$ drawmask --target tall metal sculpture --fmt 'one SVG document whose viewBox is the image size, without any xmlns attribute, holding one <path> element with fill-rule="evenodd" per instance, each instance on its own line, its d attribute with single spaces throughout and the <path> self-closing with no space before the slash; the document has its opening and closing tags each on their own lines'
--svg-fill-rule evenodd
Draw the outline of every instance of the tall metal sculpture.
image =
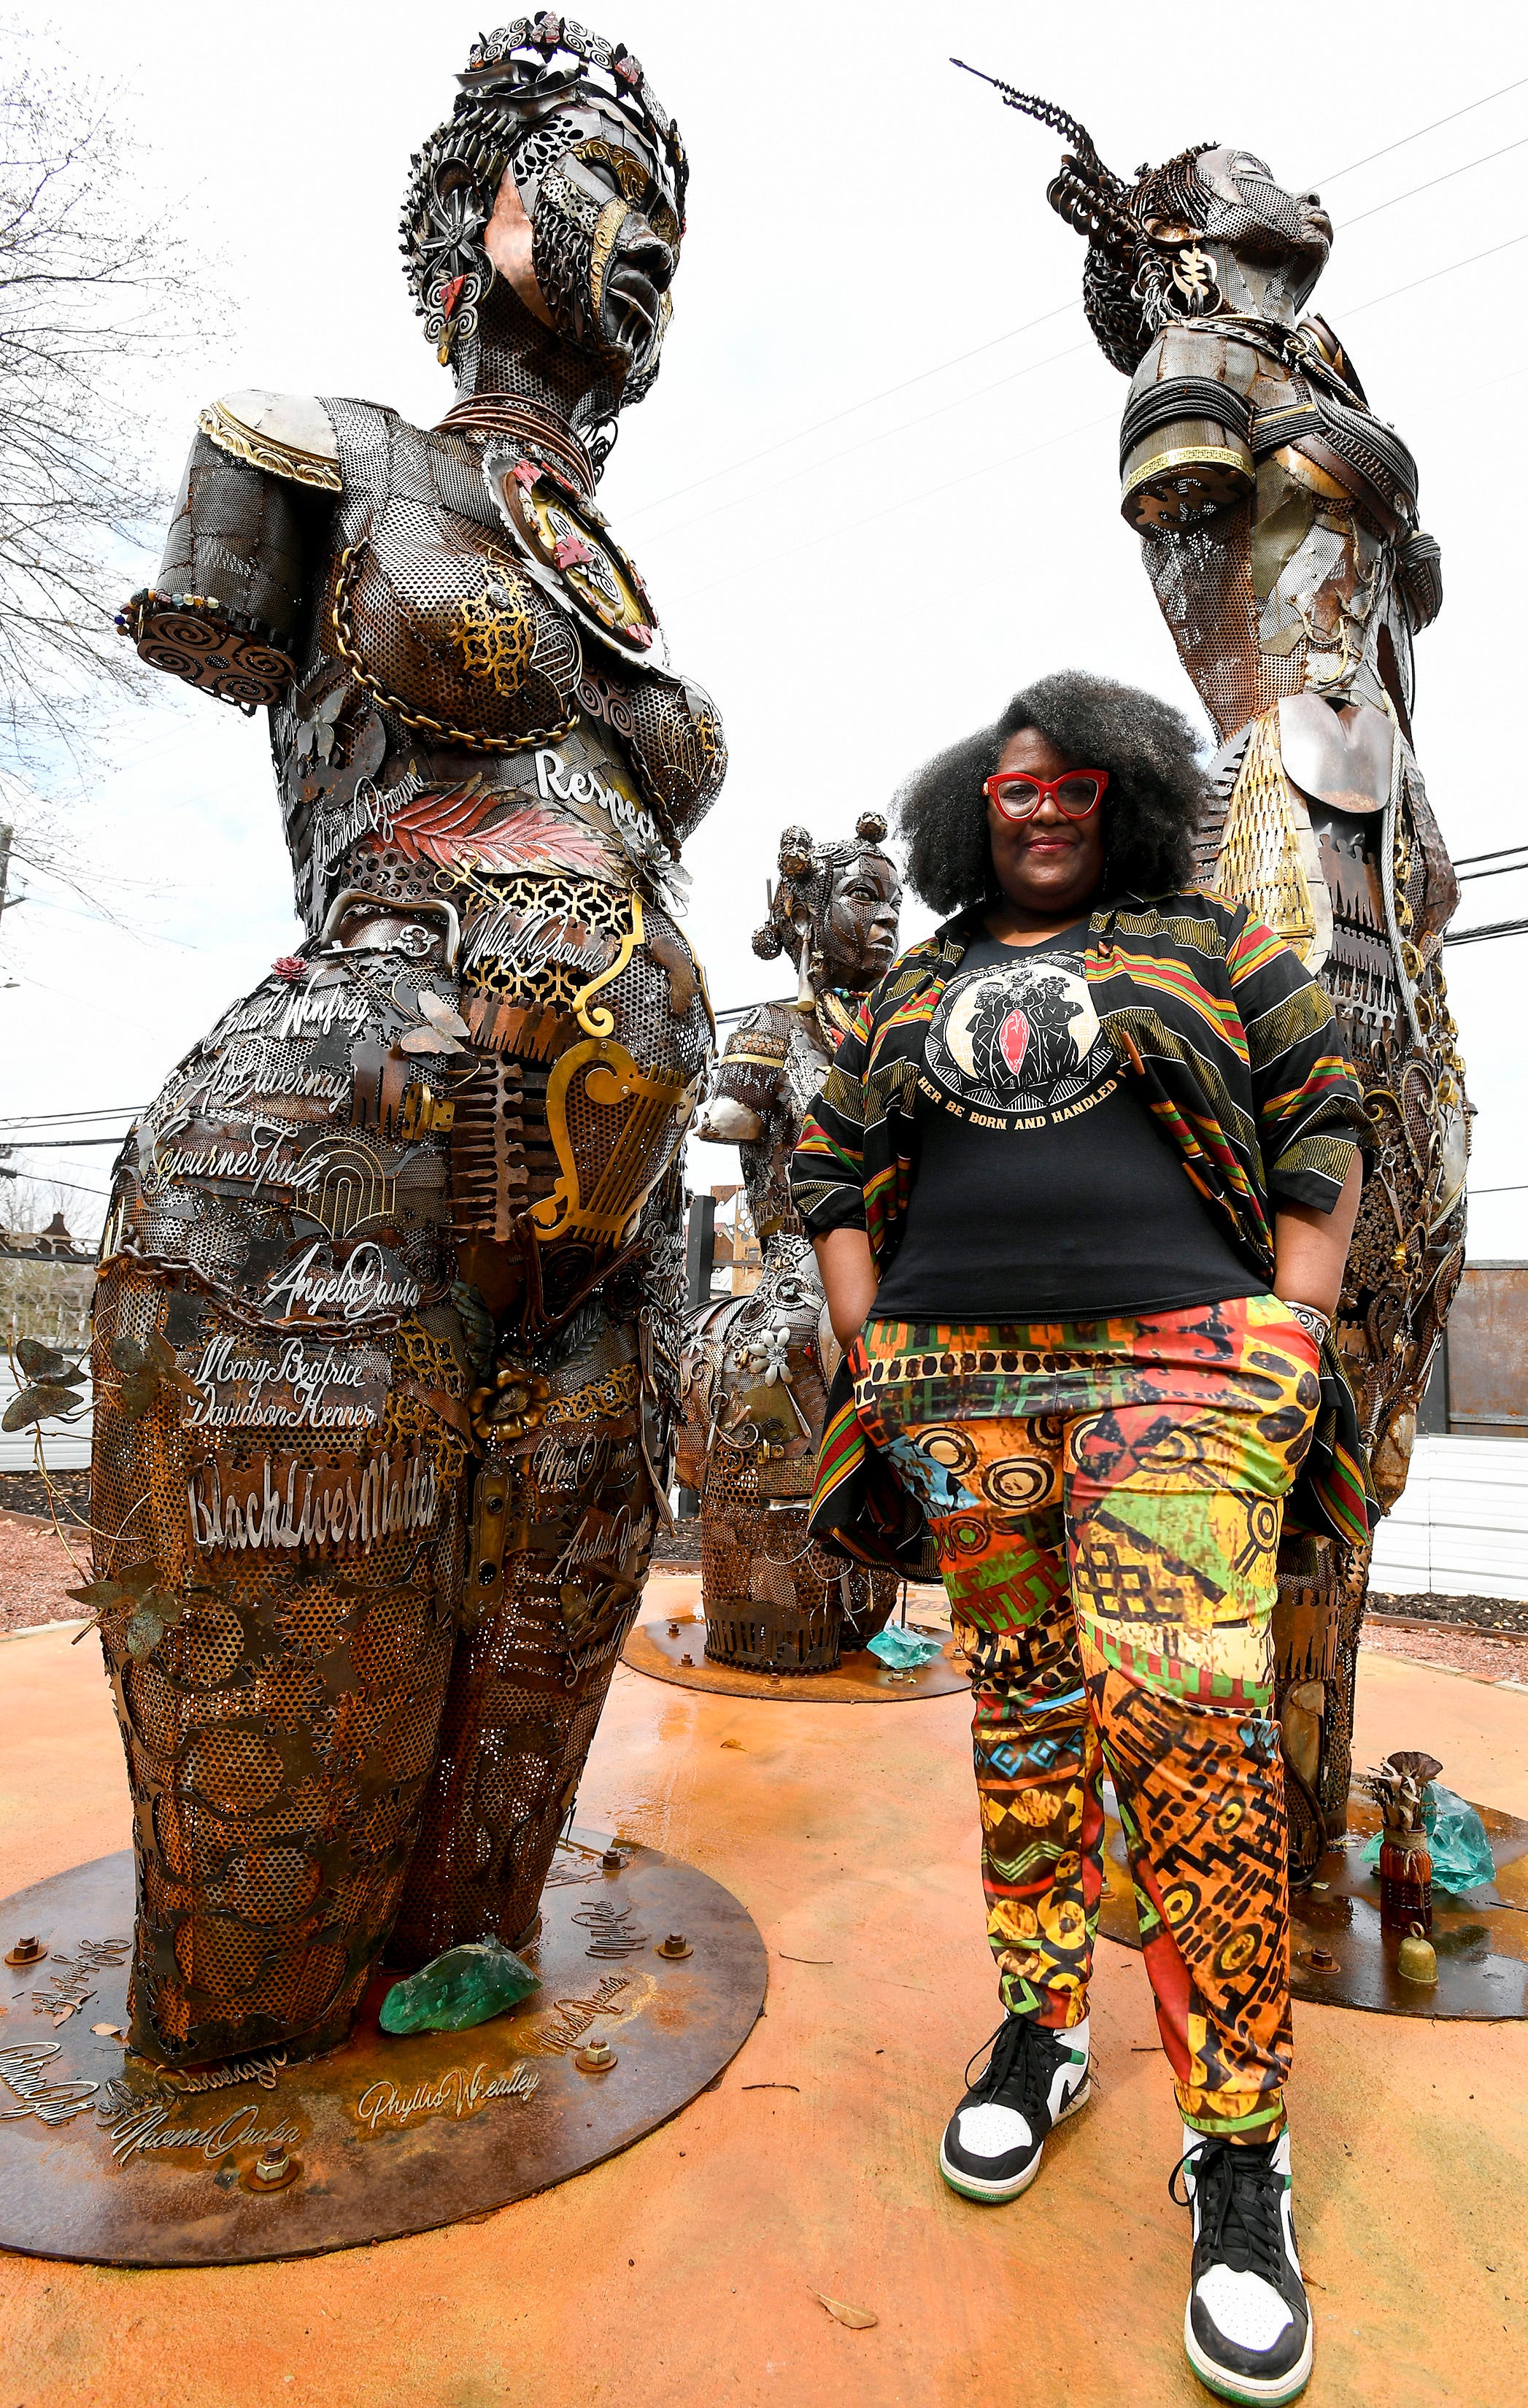
<svg viewBox="0 0 1528 2408">
<path fill-rule="evenodd" d="M 1083 303 L 1102 351 L 1132 381 L 1120 433 L 1122 505 L 1178 653 L 1222 739 L 1211 767 L 1216 803 L 1200 847 L 1204 881 L 1250 904 L 1323 980 L 1371 1105 L 1376 1140 L 1337 1318 L 1338 1345 L 1363 1416 L 1378 1495 L 1387 1511 L 1404 1490 L 1422 1390 L 1463 1267 L 1467 1125 L 1463 1070 L 1440 953 L 1458 889 L 1412 748 L 1413 641 L 1442 607 L 1439 550 L 1417 519 L 1417 466 L 1404 440 L 1370 407 L 1351 359 L 1322 318 L 1301 316 L 1329 256 L 1333 229 L 1316 194 L 1290 194 L 1254 154 L 1205 143 L 1127 182 L 1106 168 L 1086 131 L 1061 108 L 999 84 L 1005 102 L 1060 132 L 1069 146 L 1048 197 L 1087 242 Z M 1295 1871 L 1313 1870 L 1326 1828 L 1341 1829 L 1349 1793 L 1354 1673 L 1369 1552 L 1343 1566 L 1328 1547 L 1292 1533 L 1285 1541 L 1275 1626 Z"/>
<path fill-rule="evenodd" d="M 407 281 L 457 400 L 431 431 L 363 401 L 236 394 L 203 411 L 157 588 L 136 595 L 119 622 L 146 660 L 248 711 L 265 706 L 305 940 L 184 1059 L 130 1138 L 118 1170 L 95 1310 L 97 1600 L 133 1784 L 139 1876 L 133 2045 L 180 2061 L 278 2043 L 298 2056 L 340 2038 L 385 1947 L 404 1966 L 487 1931 L 524 1939 L 639 1594 L 666 1488 L 682 1335 L 679 1151 L 714 1033 L 700 971 L 677 924 L 679 846 L 718 794 L 725 752 L 708 697 L 672 667 L 644 585 L 593 498 L 617 418 L 656 377 L 681 240 L 687 165 L 678 136 L 631 53 L 549 12 L 477 42 L 450 119 L 416 153 L 401 227 Z"/>
<path fill-rule="evenodd" d="M 895 957 L 901 891 L 893 863 L 879 850 L 887 826 L 879 813 L 861 815 L 853 841 L 815 844 L 805 827 L 783 831 L 769 918 L 752 940 L 761 958 L 788 954 L 799 973 L 796 1000 L 762 1005 L 742 1019 L 716 1067 L 694 1134 L 739 1148 L 748 1203 L 763 1250 L 763 1278 L 750 1296 L 702 1307 L 692 1326 L 680 1447 L 681 1474 L 701 1495 L 703 1584 L 708 1657 L 748 1669 L 802 1674 L 833 1670 L 844 1643 L 860 1647 L 886 1623 L 898 1589 L 895 1575 L 850 1570 L 807 1537 L 807 1516 L 830 1379 L 838 1360 L 813 1252 L 790 1199 L 786 1174 L 805 1111 L 820 1086 L 861 995 L 874 985 Z"/>
</svg>

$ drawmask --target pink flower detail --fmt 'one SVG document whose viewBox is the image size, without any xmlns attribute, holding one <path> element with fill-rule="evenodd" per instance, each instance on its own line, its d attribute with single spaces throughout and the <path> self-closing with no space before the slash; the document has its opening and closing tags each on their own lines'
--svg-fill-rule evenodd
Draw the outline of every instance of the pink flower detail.
<svg viewBox="0 0 1528 2408">
<path fill-rule="evenodd" d="M 562 570 L 573 566 L 593 561 L 593 553 L 582 538 L 575 535 L 560 538 L 555 550 L 555 564 Z"/>
<path fill-rule="evenodd" d="M 285 982 L 295 982 L 307 975 L 309 966 L 306 960 L 295 956 L 284 956 L 276 960 L 272 966 L 273 972 Z"/>
<path fill-rule="evenodd" d="M 650 647 L 653 640 L 653 630 L 646 623 L 636 622 L 625 628 L 624 633 L 628 639 L 644 649 Z"/>
<path fill-rule="evenodd" d="M 513 479 L 521 483 L 527 492 L 539 480 L 543 472 L 542 465 L 527 459 L 519 461 L 510 473 Z"/>
</svg>

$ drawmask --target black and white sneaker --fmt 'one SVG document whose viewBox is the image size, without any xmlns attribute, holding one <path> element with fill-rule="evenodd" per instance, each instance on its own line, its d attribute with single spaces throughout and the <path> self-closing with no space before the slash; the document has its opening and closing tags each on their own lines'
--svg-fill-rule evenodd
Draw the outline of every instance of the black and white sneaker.
<svg viewBox="0 0 1528 2408">
<path fill-rule="evenodd" d="M 1088 2021 L 1064 2031 L 1042 2028 L 1031 2019 L 1009 2014 L 989 2042 L 991 2056 L 985 2071 L 970 2087 L 947 2126 L 940 2147 L 939 2169 L 946 2182 L 964 2197 L 983 2203 L 1000 2203 L 1019 2196 L 1038 2174 L 1045 2140 L 1055 2125 L 1082 2106 L 1090 2094 Z"/>
<path fill-rule="evenodd" d="M 1217 2397 L 1242 2404 L 1292 2401 L 1309 2380 L 1313 2360 L 1313 2322 L 1300 2271 L 1292 2223 L 1289 2131 L 1271 2143 L 1241 2146 L 1183 2128 L 1184 2155 L 1168 2184 L 1175 2203 L 1193 2208 L 1193 2241 L 1191 2285 L 1184 2323 L 1185 2352 L 1197 2377 Z M 1186 2196 L 1180 2197 L 1177 2186 L 1181 2173 Z"/>
</svg>

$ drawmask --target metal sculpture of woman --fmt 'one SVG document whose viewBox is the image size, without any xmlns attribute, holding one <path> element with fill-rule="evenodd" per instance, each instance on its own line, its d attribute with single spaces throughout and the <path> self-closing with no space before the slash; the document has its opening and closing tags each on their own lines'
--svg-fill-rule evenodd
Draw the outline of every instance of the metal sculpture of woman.
<svg viewBox="0 0 1528 2408">
<path fill-rule="evenodd" d="M 452 116 L 416 154 L 402 225 L 407 277 L 458 399 L 434 431 L 368 403 L 240 393 L 204 411 L 157 588 L 136 596 L 121 622 L 145 659 L 248 710 L 265 704 L 306 940 L 188 1054 L 130 1139 L 118 1175 L 95 1309 L 97 1603 L 134 1783 L 140 1887 L 133 2044 L 181 2061 L 277 2043 L 301 2055 L 341 2037 L 384 1946 L 404 1965 L 486 1931 L 524 1938 L 638 1596 L 665 1489 L 682 1328 L 679 1149 L 709 1050 L 709 1005 L 676 921 L 678 846 L 717 795 L 725 761 L 712 704 L 671 666 L 643 584 L 593 500 L 616 417 L 657 375 L 688 179 L 680 139 L 630 53 L 548 13 L 477 43 Z"/>
<path fill-rule="evenodd" d="M 1218 808 L 1200 843 L 1204 881 L 1254 907 L 1326 985 L 1371 1108 L 1376 1143 L 1338 1314 L 1338 1342 L 1363 1416 L 1378 1496 L 1388 1511 L 1405 1487 L 1418 1405 L 1464 1261 L 1466 1125 L 1462 1067 L 1444 984 L 1440 947 L 1458 891 L 1412 748 L 1413 639 L 1442 606 L 1438 546 L 1419 526 L 1417 466 L 1404 440 L 1371 409 L 1352 361 L 1323 319 L 1301 316 L 1328 258 L 1333 229 L 1316 194 L 1289 194 L 1260 158 L 1238 149 L 1201 144 L 1127 183 L 1104 166 L 1086 130 L 1058 107 L 998 85 L 1006 102 L 1059 131 L 1070 147 L 1048 193 L 1053 208 L 1089 240 L 1083 302 L 1101 350 L 1132 382 L 1120 434 L 1123 516 L 1140 534 L 1144 564 L 1176 644 L 1222 740 L 1212 767 Z M 1296 1862 L 1313 1870 L 1326 1819 L 1340 1829 L 1349 1792 L 1353 1670 L 1367 1576 L 1366 1549 L 1346 1568 L 1297 1536 L 1285 1545 L 1278 1621 L 1280 1694 Z"/>
<path fill-rule="evenodd" d="M 703 1307 L 693 1323 L 685 1375 L 686 1410 L 679 1454 L 685 1479 L 700 1492 L 707 1656 L 749 1669 L 801 1673 L 833 1669 L 844 1643 L 862 1646 L 888 1619 L 897 1590 L 895 1575 L 851 1570 L 808 1539 L 806 1525 L 828 1385 L 838 1357 L 809 1240 L 790 1199 L 786 1175 L 805 1111 L 819 1089 L 861 995 L 873 986 L 896 955 L 901 889 L 893 863 L 879 850 L 887 826 L 878 813 L 861 815 L 853 841 L 816 845 L 802 826 L 783 831 L 768 921 L 752 940 L 761 958 L 789 954 L 799 972 L 796 1001 L 763 1004 L 743 1018 L 715 1068 L 694 1134 L 739 1147 L 748 1203 L 764 1256 L 760 1286 L 746 1297 Z"/>
</svg>

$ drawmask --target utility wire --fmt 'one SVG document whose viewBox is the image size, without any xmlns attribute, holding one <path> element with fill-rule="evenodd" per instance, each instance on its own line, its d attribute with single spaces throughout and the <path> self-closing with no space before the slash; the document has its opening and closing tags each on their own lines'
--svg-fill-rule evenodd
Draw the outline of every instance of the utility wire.
<svg viewBox="0 0 1528 2408">
<path fill-rule="evenodd" d="M 733 462 L 664 496 L 623 511 L 622 522 L 631 521 L 773 454 L 848 417 L 910 388 L 1060 317 L 1079 305 L 1070 301 L 967 351 L 946 360 L 888 388 L 883 389 L 792 434 L 738 461 Z M 1318 183 L 1328 184 L 1442 126 L 1528 83 L 1526 77 L 1480 97 L 1440 120 L 1435 121 L 1361 160 L 1317 179 Z M 1354 219 L 1343 221 L 1345 227 L 1360 222 Z M 1410 197 L 1410 194 L 1395 196 L 1398 200 Z M 1394 204 L 1388 202 L 1378 206 L 1384 208 Z M 1478 160 L 1466 165 L 1483 164 Z"/>
<path fill-rule="evenodd" d="M 1370 308 L 1376 307 L 1480 261 L 1493 256 L 1528 239 L 1528 231 L 1496 245 L 1425 275 L 1388 293 L 1345 309 L 1342 313 L 1346 321 Z"/>
<path fill-rule="evenodd" d="M 891 387 L 869 395 L 762 449 L 653 501 L 622 511 L 622 523 L 764 459 L 864 409 L 1049 322 L 1080 306 L 1076 298 L 964 353 L 956 355 Z"/>
<path fill-rule="evenodd" d="M 1472 869 L 1462 869 L 1455 864 L 1456 876 L 1459 882 L 1467 882 L 1471 880 L 1515 874 L 1528 868 L 1528 858 L 1490 867 Z"/>
<path fill-rule="evenodd" d="M 1452 179 L 1463 174 L 1528 145 L 1528 136 L 1524 136 L 1494 151 L 1480 156 L 1342 222 L 1344 234 L 1357 224 L 1402 202 Z"/>
<path fill-rule="evenodd" d="M 24 1179 L 31 1177 L 35 1183 L 62 1187 L 77 1193 L 82 1193 L 109 1199 L 109 1191 L 103 1191 L 53 1177 L 50 1173 L 32 1174 L 21 1172 L 15 1175 Z"/>
<path fill-rule="evenodd" d="M 136 1117 L 141 1107 L 93 1109 L 77 1112 L 63 1112 L 49 1115 L 19 1116 L 0 1120 L 0 1138 L 9 1131 L 17 1131 L 33 1126 L 50 1126 L 84 1125 L 105 1118 L 130 1121 Z"/>
<path fill-rule="evenodd" d="M 918 500 L 922 504 L 991 471 L 1032 460 L 1081 434 L 1116 422 L 1112 409 L 1091 421 L 1081 423 L 1026 450 L 982 462 L 937 486 L 919 488 Z M 750 564 L 755 570 L 774 566 L 888 517 L 906 513 L 907 498 L 900 494 L 888 507 L 827 529 L 787 551 Z M 732 581 L 724 577 L 676 598 L 681 603 L 692 601 Z"/>
<path fill-rule="evenodd" d="M 1065 348 L 969 394 L 960 395 L 910 421 L 901 422 L 894 427 L 860 438 L 836 453 L 814 458 L 810 465 L 814 477 L 821 470 L 874 444 L 898 439 L 939 416 L 968 406 L 992 393 L 1056 363 L 1094 350 L 1091 340 Z M 758 492 L 750 492 L 727 502 L 710 505 L 690 520 L 653 532 L 645 541 L 657 545 L 711 517 L 758 502 L 762 497 Z"/>
<path fill-rule="evenodd" d="M 0 1144 L 0 1153 L 7 1154 L 15 1151 L 63 1150 L 75 1151 L 82 1148 L 121 1144 L 126 1131 L 119 1135 L 102 1136 L 89 1136 L 78 1139 L 34 1140 L 19 1139 L 6 1144 Z"/>
<path fill-rule="evenodd" d="M 1467 1193 L 1470 1197 L 1513 1192 L 1523 1192 L 1528 1186 L 1528 1182 L 1515 1182 L 1487 1188 L 1468 1187 Z"/>
<path fill-rule="evenodd" d="M 1526 232 L 1478 253 L 1474 254 L 1343 311 L 1345 320 L 1492 255 L 1528 240 Z M 1065 434 L 1043 442 L 1025 452 L 985 462 L 945 485 L 921 492 L 919 498 L 923 501 L 987 471 L 1036 457 L 1059 442 L 1107 423 L 1113 413 L 1068 429 Z M 832 538 L 840 538 L 906 508 L 901 498 L 888 509 L 839 524 L 789 552 L 751 564 L 755 568 L 765 568 L 780 564 Z M 727 579 L 718 579 L 706 586 L 675 597 L 678 605 L 696 599 L 728 582 Z"/>
<path fill-rule="evenodd" d="M 1471 868 L 1477 864 L 1499 860 L 1510 854 L 1528 852 L 1528 839 L 1521 842 L 1475 855 L 1459 857 L 1452 863 L 1456 871 Z"/>
<path fill-rule="evenodd" d="M 1396 140 L 1340 169 L 1316 179 L 1316 184 L 1324 186 L 1344 177 L 1452 122 L 1528 83 L 1528 77 L 1500 88 Z"/>
<path fill-rule="evenodd" d="M 1425 284 L 1434 281 L 1528 240 L 1527 232 L 1486 250 L 1431 272 L 1390 292 L 1347 308 L 1342 313 L 1345 321 L 1372 308 L 1402 295 Z M 801 552 L 812 549 L 816 543 L 827 539 L 826 535 L 810 539 L 788 553 L 773 555 L 767 560 L 750 564 L 756 567 L 766 567 L 797 556 Z M 850 533 L 890 513 L 885 511 L 872 513 L 869 517 L 850 521 L 826 532 L 833 535 L 841 535 Z M 720 578 L 704 588 L 691 590 L 685 594 L 673 597 L 677 606 L 716 590 L 729 580 Z M 982 467 L 969 473 L 974 474 L 983 473 L 986 467 L 995 467 L 1011 465 L 1016 457 L 1030 458 L 1037 455 L 1034 452 L 1020 455 L 1006 455 L 1004 459 L 984 463 Z M 1067 439 L 1067 436 L 1085 430 L 1074 426 L 1064 435 L 1050 439 L 1054 442 Z M 693 520 L 684 523 L 693 526 L 711 512 L 701 512 Z M 950 490 L 947 485 L 931 490 L 935 493 Z M 1095 426 L 1106 422 L 1098 420 L 1088 423 L 1089 426 Z M 1043 442 L 1036 450 L 1042 452 L 1050 446 Z M 729 509 L 735 506 L 729 504 L 716 507 Z M 899 501 L 893 509 L 899 509 L 905 506 Z M 950 481 L 956 483 L 967 480 L 962 478 Z M 748 497 L 756 501 L 760 498 L 757 494 Z"/>
<path fill-rule="evenodd" d="M 1443 939 L 1444 946 L 1455 946 L 1475 941 L 1490 940 L 1528 931 L 1528 919 L 1519 919 L 1496 924 L 1489 924 L 1459 932 L 1449 932 Z"/>
</svg>

